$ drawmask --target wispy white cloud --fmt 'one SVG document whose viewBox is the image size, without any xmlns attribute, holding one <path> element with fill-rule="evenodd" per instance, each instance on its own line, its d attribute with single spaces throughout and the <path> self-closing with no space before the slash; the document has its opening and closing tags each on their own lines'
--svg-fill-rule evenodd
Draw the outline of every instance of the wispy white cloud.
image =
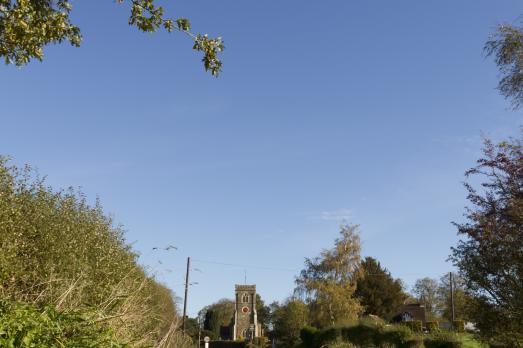
<svg viewBox="0 0 523 348">
<path fill-rule="evenodd" d="M 342 209 L 338 209 L 330 211 L 323 211 L 318 214 L 319 215 L 311 216 L 311 218 L 326 221 L 343 221 L 350 220 L 353 216 L 353 214 L 351 210 L 346 208 L 340 208 Z"/>
</svg>

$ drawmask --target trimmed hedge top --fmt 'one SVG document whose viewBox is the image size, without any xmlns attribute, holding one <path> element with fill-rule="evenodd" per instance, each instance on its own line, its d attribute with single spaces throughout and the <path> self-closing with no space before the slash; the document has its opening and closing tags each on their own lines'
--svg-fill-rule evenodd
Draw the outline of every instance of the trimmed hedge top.
<svg viewBox="0 0 523 348">
<path fill-rule="evenodd" d="M 374 323 L 361 322 L 351 326 L 339 328 L 330 328 L 322 330 L 318 330 L 313 328 L 304 328 L 301 332 L 302 341 L 304 346 L 308 348 L 319 348 L 327 344 L 341 341 L 351 343 L 360 347 L 374 347 L 386 345 L 391 345 L 395 347 L 404 348 L 419 347 L 423 341 L 408 328 L 400 325 L 383 325 Z"/>
</svg>

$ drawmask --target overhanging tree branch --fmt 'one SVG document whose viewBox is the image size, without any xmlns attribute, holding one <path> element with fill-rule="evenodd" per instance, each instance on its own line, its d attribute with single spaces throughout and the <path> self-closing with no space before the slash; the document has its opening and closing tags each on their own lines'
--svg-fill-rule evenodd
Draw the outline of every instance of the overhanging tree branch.
<svg viewBox="0 0 523 348">
<path fill-rule="evenodd" d="M 0 57 L 4 58 L 6 64 L 25 65 L 33 59 L 42 61 L 44 56 L 43 50 L 46 45 L 67 41 L 74 46 L 80 46 L 82 39 L 80 28 L 71 23 L 70 16 L 72 6 L 68 0 L 0 0 Z M 225 49 L 221 37 L 211 38 L 206 34 L 193 33 L 188 18 L 170 18 L 165 16 L 163 7 L 155 5 L 154 0 L 130 0 L 131 12 L 129 19 L 129 24 L 136 27 L 143 32 L 155 32 L 161 28 L 169 32 L 176 31 L 184 33 L 193 41 L 193 49 L 203 54 L 202 61 L 206 71 L 210 71 L 213 76 L 218 76 L 222 68 L 222 63 L 218 55 Z M 126 0 L 118 0 L 120 4 Z"/>
</svg>

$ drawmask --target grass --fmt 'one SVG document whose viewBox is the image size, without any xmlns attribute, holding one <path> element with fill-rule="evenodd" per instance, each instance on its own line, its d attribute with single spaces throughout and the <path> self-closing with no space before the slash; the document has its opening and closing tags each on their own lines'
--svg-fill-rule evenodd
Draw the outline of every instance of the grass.
<svg viewBox="0 0 523 348">
<path fill-rule="evenodd" d="M 459 336 L 463 344 L 463 348 L 488 348 L 488 345 L 486 345 L 476 340 L 472 334 L 465 333 L 463 334 L 459 334 Z M 347 342 L 336 342 L 338 343 L 333 343 L 328 345 L 327 347 L 330 348 L 355 348 L 359 346 L 355 345 L 354 345 Z"/>
<path fill-rule="evenodd" d="M 474 339 L 473 335 L 469 334 L 462 334 L 461 336 L 463 344 L 463 348 L 487 348 L 488 346 Z"/>
</svg>

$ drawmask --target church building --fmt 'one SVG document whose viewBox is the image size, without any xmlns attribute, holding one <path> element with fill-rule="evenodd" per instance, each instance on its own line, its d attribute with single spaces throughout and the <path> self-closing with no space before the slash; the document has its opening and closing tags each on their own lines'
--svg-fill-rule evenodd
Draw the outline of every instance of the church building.
<svg viewBox="0 0 523 348">
<path fill-rule="evenodd" d="M 233 340 L 237 340 L 243 338 L 249 340 L 263 335 L 262 326 L 258 324 L 256 308 L 256 285 L 235 285 L 235 311 L 233 321 Z"/>
</svg>

